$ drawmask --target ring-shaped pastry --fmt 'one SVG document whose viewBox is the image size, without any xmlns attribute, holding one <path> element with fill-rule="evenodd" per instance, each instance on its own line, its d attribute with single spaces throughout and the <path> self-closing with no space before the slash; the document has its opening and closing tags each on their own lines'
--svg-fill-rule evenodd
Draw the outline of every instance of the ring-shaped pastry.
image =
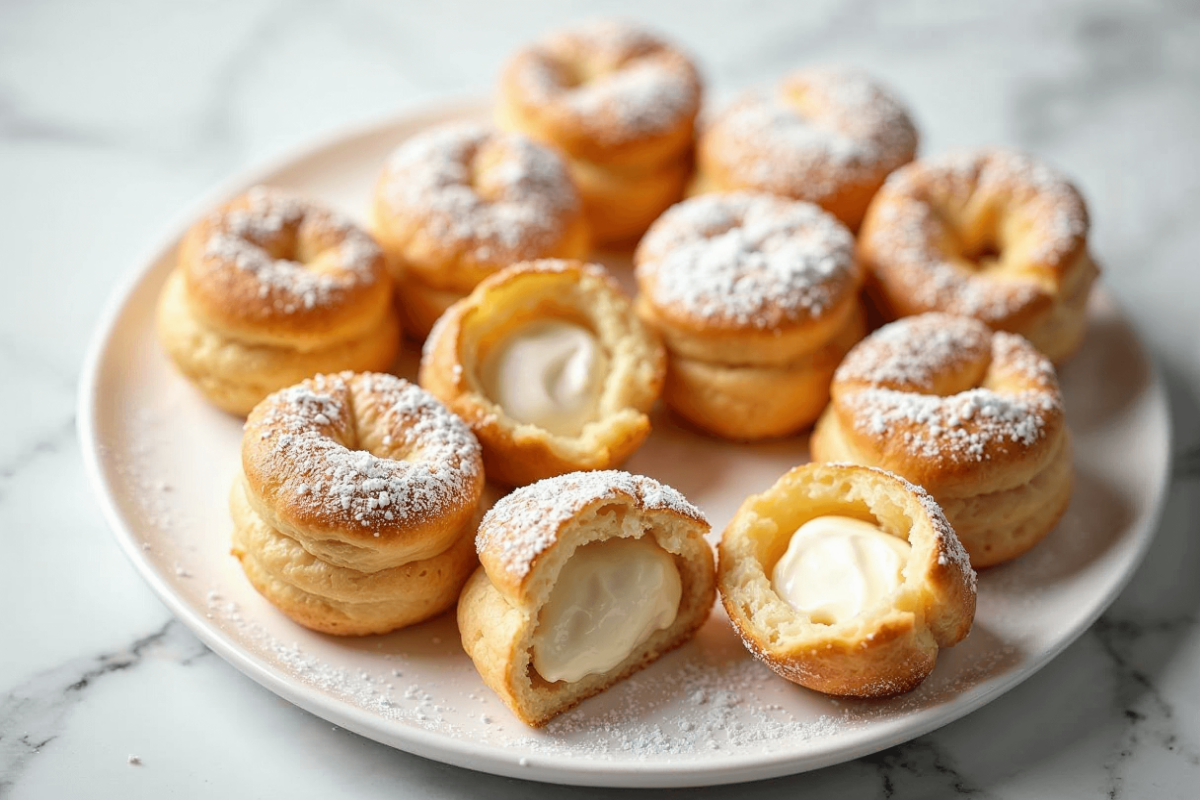
<svg viewBox="0 0 1200 800">
<path fill-rule="evenodd" d="M 892 322 L 865 338 L 848 355 L 835 374 L 830 405 L 816 425 L 810 444 L 814 460 L 857 463 L 884 468 L 926 488 L 942 507 L 977 569 L 1015 558 L 1034 546 L 1058 523 L 1070 500 L 1073 471 L 1062 397 L 1051 362 L 1021 336 L 991 330 L 975 319 L 931 313 Z"/>
<path fill-rule="evenodd" d="M 485 682 L 523 722 L 536 727 L 632 674 L 688 640 L 708 618 L 715 598 L 713 553 L 704 536 L 710 527 L 701 512 L 674 490 L 651 479 L 616 471 L 565 474 L 516 490 L 495 505 L 481 523 L 476 541 L 481 565 L 465 586 L 457 608 L 462 644 Z"/>
<path fill-rule="evenodd" d="M 471 295 L 456 304 L 441 318 L 427 341 L 420 368 L 420 383 L 468 423 L 482 444 L 488 478 L 517 486 L 570 471 L 611 468 L 629 458 L 650 432 L 648 412 L 661 392 L 665 373 L 665 352 L 655 333 L 639 320 L 628 297 L 601 267 L 576 261 L 543 260 L 514 265 L 482 282 Z"/>
<path fill-rule="evenodd" d="M 391 302 L 391 285 L 382 252 L 369 235 L 341 215 L 281 190 L 258 186 L 200 220 L 189 230 L 179 248 L 178 265 L 161 292 L 157 313 L 159 339 L 175 364 L 213 403 L 230 412 L 244 415 L 269 393 L 322 371 L 385 369 L 391 365 L 399 346 L 399 324 Z"/>
<path fill-rule="evenodd" d="M 835 218 L 813 205 L 764 194 L 734 193 L 698 196 L 675 206 L 655 222 L 635 252 L 639 315 L 662 334 L 671 358 L 664 398 L 675 411 L 704 430 L 727 438 L 748 440 L 790 434 L 811 424 L 825 405 L 833 370 L 850 347 L 866 333 L 859 293 L 861 274 L 854 257 L 853 237 Z"/>
<path fill-rule="evenodd" d="M 397 296 L 409 335 L 422 339 L 448 306 L 468 293 L 485 277 L 514 262 L 547 257 L 581 258 L 590 250 L 590 235 L 578 192 L 559 154 L 518 133 L 503 133 L 483 125 L 454 123 L 427 130 L 404 142 L 389 159 L 376 187 L 371 227 L 386 253 L 397 284 Z"/>
<path fill-rule="evenodd" d="M 914 159 L 918 141 L 916 129 L 902 105 L 872 79 L 858 72 L 829 69 L 810 69 L 791 74 L 773 93 L 751 92 L 738 99 L 702 130 L 697 143 L 697 173 L 688 195 L 740 190 L 765 192 L 815 203 L 831 213 L 852 230 L 856 231 L 871 200 L 890 172 Z"/>
<path fill-rule="evenodd" d="M 1023 335 L 1057 364 L 1078 350 L 1086 332 L 1088 295 L 1099 271 L 1087 248 L 1088 213 L 1081 195 L 1064 176 L 1032 157 L 1000 149 L 986 149 L 914 162 L 893 174 L 872 202 L 859 237 L 859 255 L 871 276 L 871 289 L 883 311 L 893 318 L 933 311 L 975 317 L 993 328 Z"/>
<path fill-rule="evenodd" d="M 940 648 L 952 646 L 966 637 L 973 623 L 976 599 L 976 578 L 966 554 L 937 505 L 925 491 L 890 473 L 862 466 L 809 464 L 791 470 L 766 492 L 747 498 L 723 533 L 719 547 L 718 584 L 725 610 L 748 650 L 785 679 L 825 694 L 883 698 L 912 690 L 933 670 Z M 867 565 L 860 543 L 842 544 L 828 538 L 809 545 L 807 574 L 813 577 L 800 599 L 812 605 L 789 601 L 778 567 L 793 554 L 794 542 L 811 523 L 832 519 L 836 525 L 868 523 L 879 537 L 903 539 L 898 555 L 882 557 L 874 572 L 860 568 Z M 891 579 L 838 617 L 823 619 L 829 600 L 811 594 L 822 575 L 844 579 L 819 587 L 834 597 L 846 594 L 856 583 Z M 858 563 L 853 580 L 847 580 L 846 565 Z"/>
<path fill-rule="evenodd" d="M 466 425 L 435 398 L 417 386 L 392 375 L 374 373 L 319 375 L 267 397 L 248 417 L 243 438 L 242 461 L 249 505 L 269 526 L 301 543 L 314 556 L 338 566 L 370 573 L 438 555 L 453 545 L 478 507 L 485 482 L 480 445 Z"/>
<path fill-rule="evenodd" d="M 700 104 L 700 77 L 687 55 L 653 34 L 621 22 L 603 21 L 557 32 L 518 52 L 505 67 L 500 83 L 498 121 L 502 126 L 525 133 L 564 152 L 581 191 L 595 237 L 604 242 L 626 239 L 639 235 L 654 218 L 680 197 L 691 170 L 690 158 L 695 120 Z"/>
</svg>

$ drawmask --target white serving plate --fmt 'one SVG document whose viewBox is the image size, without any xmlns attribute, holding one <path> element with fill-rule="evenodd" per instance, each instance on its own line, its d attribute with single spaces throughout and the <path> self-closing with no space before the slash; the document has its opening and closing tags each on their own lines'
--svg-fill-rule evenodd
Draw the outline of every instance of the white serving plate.
<svg viewBox="0 0 1200 800">
<path fill-rule="evenodd" d="M 120 545 L 159 597 L 209 647 L 265 687 L 318 716 L 385 744 L 433 759 L 486 772 L 543 781 L 603 786 L 685 786 L 746 781 L 805 771 L 855 758 L 906 741 L 963 716 L 1000 696 L 1046 664 L 1094 621 L 1129 579 L 1153 536 L 1167 480 L 1169 421 L 1163 384 L 1127 318 L 1103 289 L 1092 297 L 1090 338 L 1061 375 L 1075 447 L 1077 482 L 1070 509 L 1059 527 L 1026 558 L 982 574 L 975 627 L 967 641 L 943 653 L 935 671 L 917 691 L 888 701 L 837 701 L 786 683 L 746 654 L 719 606 L 694 641 L 536 732 L 516 721 L 481 682 L 460 646 L 452 614 L 387 636 L 343 639 L 316 634 L 291 623 L 252 590 L 229 551 L 226 493 L 239 465 L 240 421 L 213 409 L 175 372 L 155 343 L 152 308 L 190 214 L 118 289 L 95 335 L 80 387 L 78 424 L 82 448 L 95 491 Z M 745 496 L 768 488 L 786 469 L 809 460 L 805 437 L 746 447 L 707 439 L 678 426 L 660 410 L 652 436 L 625 467 L 672 484 L 709 513 L 715 538 Z M 381 162 L 399 141 L 432 123 L 485 115 L 479 105 L 415 114 L 331 138 L 270 167 L 240 176 L 206 199 L 195 213 L 259 181 L 297 189 L 363 219 Z M 629 285 L 628 256 L 597 253 Z M 402 357 L 398 374 L 415 377 L 416 351 Z"/>
</svg>

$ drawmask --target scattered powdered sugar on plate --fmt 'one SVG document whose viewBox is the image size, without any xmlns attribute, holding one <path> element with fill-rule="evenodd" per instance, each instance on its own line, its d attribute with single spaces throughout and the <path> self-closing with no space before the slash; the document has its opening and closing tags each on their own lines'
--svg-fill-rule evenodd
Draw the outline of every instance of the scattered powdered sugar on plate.
<svg viewBox="0 0 1200 800">
<path fill-rule="evenodd" d="M 653 224 L 637 249 L 636 259 L 638 279 L 657 306 L 710 322 L 742 327 L 771 328 L 789 322 L 819 317 L 858 287 L 853 237 L 835 218 L 811 204 L 758 194 L 734 193 L 698 196 L 673 207 Z"/>
<path fill-rule="evenodd" d="M 674 489 L 647 477 L 614 470 L 572 473 L 542 480 L 517 490 L 498 501 L 483 518 L 476 538 L 477 550 L 482 554 L 489 550 L 498 561 L 501 568 L 518 578 L 527 575 L 536 557 L 554 544 L 561 526 L 590 505 L 605 500 L 632 500 L 638 508 L 645 510 L 669 510 L 706 523 L 703 513 Z"/>
<path fill-rule="evenodd" d="M 215 211 L 202 224 L 206 230 L 196 274 L 201 280 L 220 281 L 225 271 L 231 268 L 253 279 L 257 286 L 257 296 L 269 301 L 276 310 L 287 313 L 327 306 L 341 301 L 350 290 L 376 284 L 383 270 L 382 252 L 372 238 L 347 218 L 279 189 L 256 185 L 228 208 Z M 310 248 L 309 261 L 321 260 L 321 269 L 313 269 L 295 258 L 301 250 Z"/>
<path fill-rule="evenodd" d="M 422 388 L 390 374 L 348 373 L 321 375 L 269 396 L 252 414 L 245 426 L 244 461 L 248 472 L 273 477 L 268 483 L 275 497 L 303 513 L 339 524 L 355 524 L 378 532 L 402 529 L 438 516 L 453 507 L 473 502 L 472 490 L 482 470 L 481 449 L 467 425 Z M 367 432 L 356 430 L 369 413 L 377 429 L 371 433 L 381 456 L 360 448 L 358 440 Z"/>
<path fill-rule="evenodd" d="M 395 216 L 398 230 L 417 224 L 435 246 L 464 252 L 476 260 L 502 265 L 546 254 L 563 236 L 565 227 L 581 212 L 580 198 L 561 159 L 555 152 L 522 135 L 502 132 L 474 123 L 453 123 L 425 131 L 404 142 L 387 161 L 382 193 Z"/>
</svg>

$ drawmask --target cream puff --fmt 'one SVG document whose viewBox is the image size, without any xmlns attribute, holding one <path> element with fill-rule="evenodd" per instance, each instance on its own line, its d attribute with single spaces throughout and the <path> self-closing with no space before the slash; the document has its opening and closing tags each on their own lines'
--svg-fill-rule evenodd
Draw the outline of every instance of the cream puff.
<svg viewBox="0 0 1200 800">
<path fill-rule="evenodd" d="M 619 465 L 639 447 L 651 430 L 648 412 L 661 392 L 665 374 L 665 350 L 654 332 L 640 321 L 626 295 L 601 267 L 575 261 L 545 260 L 517 264 L 487 279 L 441 318 L 427 341 L 420 368 L 420 384 L 444 402 L 469 425 L 482 444 L 488 478 L 508 485 L 522 485 L 568 471 L 605 469 Z"/>
<path fill-rule="evenodd" d="M 678 414 L 708 433 L 740 441 L 789 435 L 811 425 L 827 402 L 830 377 L 843 356 L 866 332 L 860 297 L 861 274 L 854 256 L 854 239 L 835 218 L 811 204 L 763 194 L 732 193 L 699 196 L 678 204 L 656 221 L 635 251 L 638 314 L 662 335 L 670 355 L 664 400 Z"/>
<path fill-rule="evenodd" d="M 858 229 L 870 201 L 890 172 L 914 159 L 917 150 L 918 134 L 906 110 L 887 90 L 860 72 L 825 68 L 803 70 L 788 76 L 774 92 L 748 92 L 717 116 L 702 131 L 697 142 L 697 171 L 688 195 L 741 190 L 770 193 L 818 204 L 853 231 Z"/>
<path fill-rule="evenodd" d="M 473 543 L 485 483 L 480 445 L 465 424 L 428 393 L 400 378 L 382 373 L 345 373 L 317 376 L 271 395 L 251 411 L 242 442 L 242 470 L 231 491 L 230 504 L 234 525 L 233 550 L 250 582 L 268 600 L 299 624 L 324 633 L 351 635 L 383 633 L 427 619 L 448 609 L 477 563 Z"/>
<path fill-rule="evenodd" d="M 381 250 L 366 232 L 335 212 L 280 189 L 258 186 L 201 219 L 189 230 L 179 246 L 177 265 L 159 294 L 156 329 L 163 348 L 180 371 L 217 407 L 243 416 L 269 394 L 317 373 L 344 370 L 384 370 L 391 366 L 400 344 L 399 323 L 391 301 L 392 287 Z"/>
<path fill-rule="evenodd" d="M 872 202 L 859 237 L 859 255 L 870 276 L 871 290 L 885 314 L 894 318 L 932 311 L 974 317 L 994 329 L 1020 334 L 1057 364 L 1063 362 L 1079 348 L 1087 331 L 1087 299 L 1099 271 L 1087 248 L 1089 220 L 1083 197 L 1065 177 L 1033 157 L 1000 149 L 985 149 L 914 162 L 893 174 Z"/>
<path fill-rule="evenodd" d="M 707 618 L 715 598 L 713 554 L 703 535 L 710 529 L 701 512 L 674 490 L 651 479 L 616 471 L 565 474 L 519 489 L 499 501 L 482 520 L 476 541 L 481 565 L 465 586 L 458 605 L 458 620 L 463 646 L 486 684 L 528 725 L 539 726 L 647 665 L 688 640 Z"/>
<path fill-rule="evenodd" d="M 661 212 L 679 199 L 690 174 L 693 132 L 701 95 L 700 77 L 690 59 L 674 46 L 648 32 L 623 22 L 607 21 L 586 24 L 552 34 L 517 53 L 506 66 L 500 82 L 498 120 L 503 127 L 522 132 L 565 152 L 572 175 L 581 190 L 587 216 L 596 239 L 604 243 L 638 237 Z"/>
<path fill-rule="evenodd" d="M 913 690 L 933 671 L 940 650 L 966 638 L 973 624 L 976 600 L 976 578 L 966 554 L 938 506 L 925 491 L 890 473 L 860 466 L 808 464 L 791 470 L 766 492 L 747 498 L 723 533 L 719 547 L 718 587 L 727 614 L 748 650 L 787 680 L 826 694 L 865 697 L 886 697 Z"/>
<path fill-rule="evenodd" d="M 925 488 L 938 501 L 977 568 L 995 565 L 1022 555 L 1054 528 L 1069 504 L 1073 475 L 1070 440 L 1064 417 L 1063 400 L 1051 362 L 1021 336 L 991 330 L 975 319 L 931 313 L 899 320 L 875 331 L 849 353 L 833 378 L 831 403 L 815 427 L 809 447 L 815 460 L 864 464 L 890 470 Z"/>
<path fill-rule="evenodd" d="M 437 318 L 453 303 L 467 294 L 485 277 L 514 262 L 540 258 L 583 258 L 590 249 L 591 238 L 580 197 L 562 159 L 553 151 L 518 133 L 506 133 L 478 124 L 452 123 L 429 129 L 405 141 L 389 159 L 376 186 L 372 214 L 372 230 L 386 252 L 397 288 L 397 298 L 409 336 L 423 340 Z"/>
</svg>

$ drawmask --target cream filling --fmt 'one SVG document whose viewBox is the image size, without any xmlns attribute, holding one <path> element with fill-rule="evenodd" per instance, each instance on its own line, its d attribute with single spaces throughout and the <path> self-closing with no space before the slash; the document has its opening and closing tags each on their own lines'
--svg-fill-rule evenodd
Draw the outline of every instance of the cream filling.
<svg viewBox="0 0 1200 800">
<path fill-rule="evenodd" d="M 579 548 L 565 564 L 540 615 L 540 621 L 532 642 L 532 659 L 535 670 L 547 681 L 576 681 L 588 675 L 606 672 L 619 664 L 654 633 L 670 626 L 676 617 L 682 593 L 681 579 L 673 558 L 649 537 L 634 539 L 622 538 L 590 543 Z"/>
<path fill-rule="evenodd" d="M 903 581 L 902 571 L 908 559 L 910 546 L 904 539 L 886 533 L 875 525 L 858 519 L 841 516 L 822 516 L 806 522 L 792 534 L 787 550 L 772 571 L 772 583 L 776 593 L 794 609 L 808 616 L 813 623 L 832 624 L 847 621 L 891 594 Z"/>
<path fill-rule="evenodd" d="M 482 371 L 483 387 L 488 396 L 516 421 L 538 426 L 556 435 L 574 436 L 579 434 L 585 424 L 596 419 L 599 399 L 607 367 L 607 357 L 594 334 L 582 326 L 559 320 L 545 320 L 532 323 L 516 331 L 500 344 L 485 364 Z"/>
</svg>

